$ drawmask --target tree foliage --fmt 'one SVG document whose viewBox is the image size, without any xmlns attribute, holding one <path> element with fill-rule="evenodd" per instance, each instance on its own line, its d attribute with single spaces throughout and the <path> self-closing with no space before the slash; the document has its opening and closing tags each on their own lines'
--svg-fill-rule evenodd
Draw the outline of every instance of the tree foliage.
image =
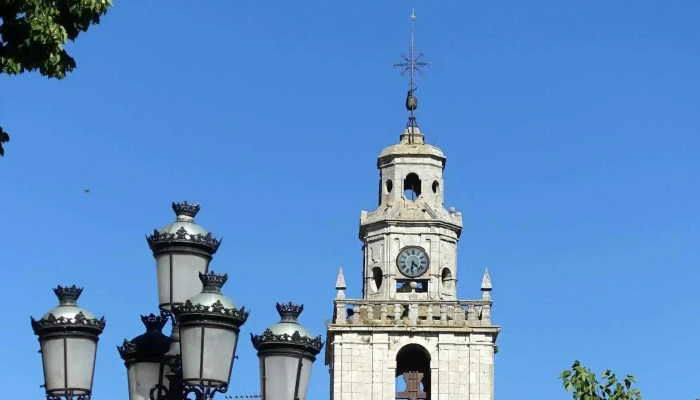
<svg viewBox="0 0 700 400">
<path fill-rule="evenodd" d="M 642 400 L 641 390 L 631 385 L 637 381 L 632 375 L 628 375 L 620 381 L 610 369 L 604 371 L 600 382 L 597 380 L 596 375 L 587 368 L 581 365 L 579 361 L 575 361 L 570 370 L 564 370 L 559 377 L 562 381 L 564 386 L 567 391 L 572 393 L 574 399 L 579 400 Z"/>
<path fill-rule="evenodd" d="M 63 48 L 68 40 L 74 41 L 81 32 L 86 32 L 91 25 L 99 23 L 101 18 L 112 5 L 111 0 L 0 0 L 0 74 L 12 75 L 35 71 L 49 78 L 62 79 L 76 67 L 76 62 Z M 0 128 L 0 157 L 5 153 L 1 145 L 9 141 L 9 135 Z"/>
</svg>

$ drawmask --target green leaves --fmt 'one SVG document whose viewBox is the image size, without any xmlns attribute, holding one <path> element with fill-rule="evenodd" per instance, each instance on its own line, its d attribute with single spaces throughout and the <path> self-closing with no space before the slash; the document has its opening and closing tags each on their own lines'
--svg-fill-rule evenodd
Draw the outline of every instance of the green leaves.
<svg viewBox="0 0 700 400">
<path fill-rule="evenodd" d="M 75 40 L 81 32 L 86 32 L 90 25 L 99 23 L 101 18 L 112 4 L 110 0 L 9 0 L 0 5 L 0 14 L 2 21 L 0 28 L 0 73 L 15 74 L 38 70 L 41 74 L 51 78 L 62 79 L 75 68 L 75 60 L 65 52 L 63 47 L 67 40 Z"/>
<path fill-rule="evenodd" d="M 579 361 L 575 361 L 570 370 L 564 370 L 559 376 L 566 391 L 571 392 L 574 399 L 579 400 L 642 400 L 641 392 L 636 388 L 631 385 L 637 381 L 632 375 L 628 375 L 620 382 L 611 370 L 605 370 L 601 377 L 601 382 L 598 381 L 595 375 L 588 369 L 581 365 Z"/>
<path fill-rule="evenodd" d="M 91 25 L 99 23 L 101 18 L 112 5 L 111 0 L 0 0 L 0 74 L 4 73 L 12 75 L 36 71 L 49 78 L 62 79 L 76 67 L 76 62 L 64 49 L 65 42 L 75 40 L 81 32 L 86 32 Z M 10 140 L 5 132 L 6 141 L 0 136 L 0 156 L 5 155 L 1 144 Z"/>
</svg>

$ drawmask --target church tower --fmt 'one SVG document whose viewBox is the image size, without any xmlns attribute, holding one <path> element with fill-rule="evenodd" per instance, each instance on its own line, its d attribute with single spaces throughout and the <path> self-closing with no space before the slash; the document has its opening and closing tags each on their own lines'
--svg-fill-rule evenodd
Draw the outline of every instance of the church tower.
<svg viewBox="0 0 700 400">
<path fill-rule="evenodd" d="M 374 212 L 361 211 L 359 236 L 363 244 L 363 299 L 346 299 L 345 294 L 346 282 L 341 268 L 337 277 L 333 317 L 327 328 L 326 362 L 330 371 L 331 400 L 382 400 L 405 399 L 454 400 L 494 400 L 494 366 L 495 342 L 500 328 L 490 322 L 492 284 L 487 270 L 483 275 L 481 300 L 457 300 L 457 245 L 462 228 L 462 215 L 453 208 L 445 209 L 443 172 L 447 158 L 440 149 L 426 143 L 413 114 L 417 108 L 415 72 L 428 65 L 414 52 L 413 25 L 416 17 L 412 15 L 412 34 L 410 51 L 404 62 L 395 65 L 411 76 L 406 101 L 408 123 L 397 143 L 386 148 L 379 155 L 377 165 L 380 172 L 379 205 Z"/>
</svg>

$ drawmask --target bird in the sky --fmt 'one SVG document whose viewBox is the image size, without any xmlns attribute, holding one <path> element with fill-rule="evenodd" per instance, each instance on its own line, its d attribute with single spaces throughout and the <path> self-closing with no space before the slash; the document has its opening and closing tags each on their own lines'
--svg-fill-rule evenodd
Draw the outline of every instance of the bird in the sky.
<svg viewBox="0 0 700 400">
<path fill-rule="evenodd" d="M 90 192 L 90 190 L 89 189 L 85 189 L 83 190 L 84 194 L 89 194 Z"/>
</svg>

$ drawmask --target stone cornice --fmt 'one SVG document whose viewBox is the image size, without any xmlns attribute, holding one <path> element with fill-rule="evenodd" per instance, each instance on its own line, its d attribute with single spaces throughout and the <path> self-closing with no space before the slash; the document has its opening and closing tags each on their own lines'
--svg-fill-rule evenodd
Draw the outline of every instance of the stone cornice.
<svg viewBox="0 0 700 400">
<path fill-rule="evenodd" d="M 360 240 L 364 239 L 367 230 L 371 228 L 397 226 L 433 226 L 445 228 L 456 233 L 457 238 L 459 238 L 462 230 L 462 226 L 458 224 L 436 219 L 434 220 L 413 220 L 391 219 L 381 219 L 375 221 L 367 222 L 361 221 L 359 235 Z M 444 234 L 434 233 L 437 235 L 445 236 Z"/>
</svg>

